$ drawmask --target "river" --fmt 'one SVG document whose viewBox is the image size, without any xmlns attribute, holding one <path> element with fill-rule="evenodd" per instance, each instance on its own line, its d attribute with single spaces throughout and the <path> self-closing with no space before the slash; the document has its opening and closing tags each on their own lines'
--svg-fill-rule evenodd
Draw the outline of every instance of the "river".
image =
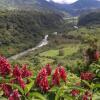
<svg viewBox="0 0 100 100">
<path fill-rule="evenodd" d="M 8 60 L 15 60 L 24 56 L 31 52 L 44 46 L 48 44 L 48 35 L 45 35 L 44 39 L 35 47 L 32 48 L 24 51 L 15 55 L 8 58 Z"/>
</svg>

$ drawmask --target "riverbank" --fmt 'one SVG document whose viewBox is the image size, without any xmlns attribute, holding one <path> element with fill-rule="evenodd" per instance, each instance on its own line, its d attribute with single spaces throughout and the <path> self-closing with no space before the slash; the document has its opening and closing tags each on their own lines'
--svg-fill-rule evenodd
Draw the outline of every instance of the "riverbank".
<svg viewBox="0 0 100 100">
<path fill-rule="evenodd" d="M 44 46 L 48 44 L 48 35 L 45 35 L 44 39 L 35 47 L 32 48 L 20 53 L 15 55 L 8 58 L 8 60 L 15 60 L 23 56 L 24 56 L 30 52 L 31 52 Z"/>
</svg>

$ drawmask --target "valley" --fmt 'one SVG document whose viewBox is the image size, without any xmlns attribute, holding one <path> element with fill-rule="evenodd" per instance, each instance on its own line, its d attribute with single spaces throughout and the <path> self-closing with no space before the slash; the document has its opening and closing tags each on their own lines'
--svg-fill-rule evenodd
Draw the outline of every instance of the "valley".
<svg viewBox="0 0 100 100">
<path fill-rule="evenodd" d="M 63 3 L 54 2 L 54 0 L 0 0 L 0 100 L 100 100 L 100 0 L 78 0 L 70 4 L 68 4 L 63 1 Z M 65 1 L 68 2 L 70 1 Z"/>
</svg>

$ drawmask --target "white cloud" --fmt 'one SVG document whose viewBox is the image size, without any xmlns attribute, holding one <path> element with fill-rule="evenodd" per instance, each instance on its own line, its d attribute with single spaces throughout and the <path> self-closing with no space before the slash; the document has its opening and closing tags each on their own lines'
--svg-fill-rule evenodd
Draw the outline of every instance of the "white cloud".
<svg viewBox="0 0 100 100">
<path fill-rule="evenodd" d="M 53 1 L 57 3 L 68 3 L 69 4 L 77 1 L 79 0 L 52 0 Z M 51 0 L 47 0 L 47 1 L 51 1 Z"/>
</svg>

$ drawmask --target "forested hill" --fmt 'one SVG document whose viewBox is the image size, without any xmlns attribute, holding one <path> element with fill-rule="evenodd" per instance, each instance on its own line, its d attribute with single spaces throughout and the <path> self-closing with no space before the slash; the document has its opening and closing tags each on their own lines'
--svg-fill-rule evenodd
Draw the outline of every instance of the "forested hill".
<svg viewBox="0 0 100 100">
<path fill-rule="evenodd" d="M 92 25 L 99 25 L 100 23 L 100 11 L 96 11 L 98 12 L 93 12 L 83 15 L 81 15 L 79 19 L 79 23 L 77 23 L 81 26 Z"/>
<path fill-rule="evenodd" d="M 9 47 L 9 48 L 13 47 L 13 52 L 9 52 L 13 54 L 16 52 L 19 52 L 30 47 L 32 47 L 36 45 L 37 43 L 41 41 L 44 35 L 44 33 L 51 31 L 54 31 L 55 29 L 59 29 L 63 22 L 62 16 L 58 13 L 54 12 L 46 12 L 46 13 L 34 11 L 1 11 L 0 14 L 0 48 L 1 46 L 3 50 L 0 50 L 0 52 L 4 52 L 8 50 L 5 48 Z"/>
</svg>

